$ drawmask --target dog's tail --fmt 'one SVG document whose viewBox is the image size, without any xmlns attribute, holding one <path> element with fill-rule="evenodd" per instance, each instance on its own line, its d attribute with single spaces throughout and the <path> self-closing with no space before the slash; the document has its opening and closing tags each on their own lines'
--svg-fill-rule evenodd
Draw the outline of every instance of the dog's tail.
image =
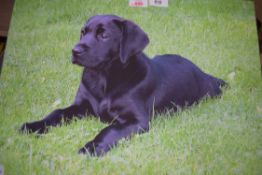
<svg viewBox="0 0 262 175">
<path fill-rule="evenodd" d="M 220 88 L 224 87 L 225 88 L 229 88 L 230 87 L 228 83 L 221 79 L 217 78 L 217 84 Z"/>
</svg>

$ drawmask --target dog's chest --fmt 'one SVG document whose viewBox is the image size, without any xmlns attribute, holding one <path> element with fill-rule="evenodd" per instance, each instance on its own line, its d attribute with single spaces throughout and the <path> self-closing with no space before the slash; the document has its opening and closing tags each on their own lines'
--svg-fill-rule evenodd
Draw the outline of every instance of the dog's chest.
<svg viewBox="0 0 262 175">
<path fill-rule="evenodd" d="M 118 119 L 119 118 L 119 114 L 118 110 L 113 109 L 112 104 L 112 100 L 108 98 L 103 98 L 105 99 L 101 100 L 99 104 L 97 109 L 98 115 L 101 121 L 105 122 L 109 122 L 109 123 L 113 121 Z"/>
<path fill-rule="evenodd" d="M 120 73 L 116 74 L 105 75 L 105 74 L 98 72 L 100 73 L 90 70 L 85 70 L 82 77 L 82 81 L 90 93 L 99 101 L 100 101 L 106 97 L 111 96 L 118 96 L 122 93 L 125 93 L 121 91 L 127 90 L 126 86 L 131 86 L 130 83 L 132 83 L 132 80 L 125 77 Z"/>
<path fill-rule="evenodd" d="M 83 75 L 82 78 L 82 82 L 83 82 L 85 86 L 92 95 L 99 101 L 105 96 L 106 86 L 107 85 L 106 78 L 102 75 L 90 70 L 85 70 Z"/>
<path fill-rule="evenodd" d="M 97 116 L 98 116 L 103 120 L 107 122 L 113 121 L 116 116 L 117 118 L 117 110 L 113 109 L 113 105 L 112 101 L 115 101 L 115 96 L 119 97 L 120 94 L 115 94 L 115 92 L 119 92 L 119 87 L 112 86 L 109 81 L 107 77 L 102 74 L 97 73 L 92 71 L 86 70 L 83 75 L 82 80 L 83 83 L 85 87 L 88 92 L 92 97 L 92 106 L 93 110 Z M 118 83 L 120 87 L 121 86 L 126 83 Z"/>
</svg>

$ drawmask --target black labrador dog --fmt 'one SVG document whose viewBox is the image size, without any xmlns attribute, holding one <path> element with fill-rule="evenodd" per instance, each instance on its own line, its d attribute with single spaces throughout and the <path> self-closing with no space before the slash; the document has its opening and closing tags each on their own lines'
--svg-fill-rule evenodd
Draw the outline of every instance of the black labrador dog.
<svg viewBox="0 0 262 175">
<path fill-rule="evenodd" d="M 90 116 L 97 116 L 101 121 L 109 123 L 96 137 L 79 150 L 79 153 L 87 153 L 98 156 L 102 155 L 110 150 L 121 138 L 129 138 L 132 134 L 147 132 L 149 129 L 149 124 L 153 111 L 160 112 L 167 109 L 175 109 L 191 105 L 198 102 L 202 98 L 206 96 L 214 97 L 221 94 L 221 86 L 225 85 L 224 81 L 207 74 L 202 71 L 190 61 L 178 55 L 160 55 L 150 59 L 142 52 L 149 42 L 147 34 L 138 26 L 131 21 L 112 15 L 98 15 L 90 18 L 82 28 L 80 40 L 72 50 L 72 63 L 85 67 L 84 68 L 81 82 L 74 101 L 72 105 L 66 108 L 53 111 L 42 120 L 23 124 L 20 130 L 29 132 L 44 133 L 48 130 L 48 127 L 60 125 L 63 121 L 68 122 L 75 117 L 80 118 Z"/>
</svg>

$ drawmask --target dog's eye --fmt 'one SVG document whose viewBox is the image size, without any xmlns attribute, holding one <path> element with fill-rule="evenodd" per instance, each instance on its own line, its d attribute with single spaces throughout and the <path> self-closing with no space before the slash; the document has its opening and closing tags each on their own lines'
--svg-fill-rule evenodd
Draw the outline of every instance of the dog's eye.
<svg viewBox="0 0 262 175">
<path fill-rule="evenodd" d="M 96 32 L 96 34 L 97 36 L 103 38 L 101 39 L 106 39 L 110 36 L 105 32 L 105 29 L 103 28 L 98 28 Z"/>
<path fill-rule="evenodd" d="M 81 29 L 81 33 L 80 38 L 82 38 L 86 33 L 85 29 Z"/>
<path fill-rule="evenodd" d="M 88 33 L 92 31 L 91 30 L 90 28 L 86 28 L 84 26 L 81 30 L 81 37 L 82 37 Z"/>
<path fill-rule="evenodd" d="M 97 35 L 104 33 L 105 29 L 100 27 L 99 27 L 96 32 Z"/>
<path fill-rule="evenodd" d="M 104 33 L 101 34 L 101 38 L 106 39 L 110 36 L 104 32 Z"/>
</svg>

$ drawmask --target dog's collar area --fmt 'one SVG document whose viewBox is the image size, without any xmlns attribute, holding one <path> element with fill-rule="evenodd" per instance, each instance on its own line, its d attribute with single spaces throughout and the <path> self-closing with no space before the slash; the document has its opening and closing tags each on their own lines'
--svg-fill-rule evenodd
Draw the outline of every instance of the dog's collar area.
<svg viewBox="0 0 262 175">
<path fill-rule="evenodd" d="M 94 67 L 84 66 L 84 68 L 85 68 L 92 71 L 97 72 L 108 72 L 111 68 L 112 70 L 112 66 L 114 65 L 118 65 L 118 67 L 122 68 L 120 69 L 124 69 L 128 66 L 129 62 L 129 61 L 125 63 L 123 63 L 121 62 L 119 57 L 117 57 L 115 58 L 106 60 Z"/>
</svg>

